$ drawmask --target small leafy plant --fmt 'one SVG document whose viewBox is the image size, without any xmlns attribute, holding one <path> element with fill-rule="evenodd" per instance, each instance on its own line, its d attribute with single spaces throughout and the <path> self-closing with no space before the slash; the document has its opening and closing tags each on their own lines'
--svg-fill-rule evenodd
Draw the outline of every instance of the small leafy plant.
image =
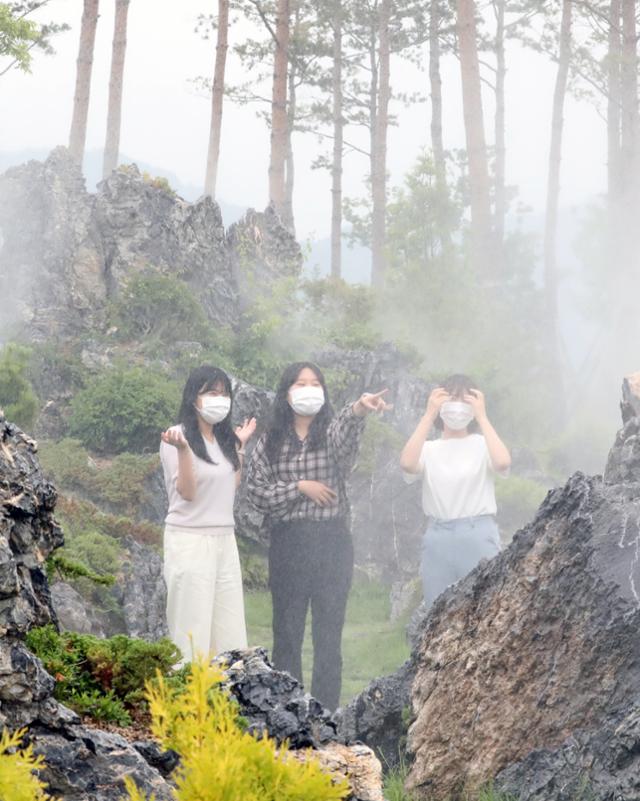
<svg viewBox="0 0 640 801">
<path fill-rule="evenodd" d="M 349 789 L 346 780 L 336 780 L 322 770 L 320 766 L 311 756 L 303 762 L 294 759 L 285 747 L 279 749 L 274 741 L 267 737 L 257 739 L 240 727 L 237 708 L 219 686 L 223 678 L 220 670 L 203 659 L 192 662 L 191 672 L 183 689 L 172 689 L 160 675 L 154 684 L 147 684 L 147 696 L 152 717 L 152 732 L 164 748 L 175 750 L 182 758 L 176 772 L 175 801 L 225 801 L 230 798 L 246 801 L 338 801 L 348 795 Z M 131 801 L 148 801 L 128 776 L 125 780 Z"/>
<path fill-rule="evenodd" d="M 153 678 L 157 672 L 180 682 L 181 674 L 174 672 L 172 666 L 180 659 L 180 653 L 173 643 L 165 637 L 153 643 L 120 635 L 107 639 L 71 632 L 58 633 L 51 624 L 33 629 L 27 635 L 27 645 L 42 661 L 46 669 L 56 680 L 55 697 L 83 715 L 124 726 L 131 725 L 133 713 L 147 711 L 144 693 L 145 683 Z"/>
</svg>

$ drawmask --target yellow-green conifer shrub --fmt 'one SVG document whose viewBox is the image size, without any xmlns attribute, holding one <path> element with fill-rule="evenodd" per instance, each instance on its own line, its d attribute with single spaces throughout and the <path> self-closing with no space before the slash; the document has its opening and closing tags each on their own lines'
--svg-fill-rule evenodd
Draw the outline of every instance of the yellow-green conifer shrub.
<svg viewBox="0 0 640 801">
<path fill-rule="evenodd" d="M 33 772 L 45 766 L 43 757 L 34 755 L 31 745 L 23 749 L 20 748 L 26 729 L 17 730 L 12 734 L 5 728 L 0 737 L 0 800 L 5 801 L 55 801 L 52 797 L 45 793 L 46 785 L 41 782 Z"/>
<path fill-rule="evenodd" d="M 192 671 L 185 690 L 170 689 L 159 674 L 155 683 L 147 685 L 147 696 L 153 721 L 152 732 L 164 748 L 171 748 L 181 755 L 181 765 L 176 771 L 176 801 L 299 801 L 339 801 L 349 794 L 348 784 L 343 780 L 336 781 L 312 758 L 302 763 L 294 759 L 285 748 L 278 749 L 275 742 L 268 738 L 258 739 L 240 728 L 236 706 L 219 687 L 223 677 L 219 669 L 200 658 L 192 663 Z M 126 780 L 130 801 L 146 801 L 131 779 Z"/>
</svg>

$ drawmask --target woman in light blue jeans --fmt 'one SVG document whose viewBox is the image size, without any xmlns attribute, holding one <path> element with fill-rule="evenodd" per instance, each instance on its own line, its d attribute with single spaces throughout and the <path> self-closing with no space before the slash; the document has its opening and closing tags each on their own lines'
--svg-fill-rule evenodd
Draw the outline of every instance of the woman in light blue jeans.
<svg viewBox="0 0 640 801">
<path fill-rule="evenodd" d="M 500 551 L 500 540 L 496 521 L 495 476 L 508 474 L 511 462 L 510 454 L 488 419 L 483 395 L 466 375 L 453 375 L 431 393 L 425 413 L 402 451 L 401 465 L 408 483 L 422 477 L 422 497 L 423 509 L 429 520 L 423 543 L 421 570 L 425 602 L 428 607 L 444 589 L 464 577 L 484 558 L 492 558 Z M 434 429 L 441 431 L 440 438 L 427 439 Z"/>
</svg>

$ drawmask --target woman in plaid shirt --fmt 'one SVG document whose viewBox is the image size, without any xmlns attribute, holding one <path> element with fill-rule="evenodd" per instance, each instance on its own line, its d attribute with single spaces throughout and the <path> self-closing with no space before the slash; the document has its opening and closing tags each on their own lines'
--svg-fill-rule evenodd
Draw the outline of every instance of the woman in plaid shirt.
<svg viewBox="0 0 640 801">
<path fill-rule="evenodd" d="M 270 533 L 269 580 L 273 605 L 274 665 L 302 680 L 301 656 L 307 610 L 311 604 L 314 657 L 311 693 L 328 708 L 335 709 L 339 701 L 341 682 L 341 639 L 347 599 L 353 571 L 353 549 L 349 526 L 349 507 L 345 482 L 355 463 L 366 414 L 389 408 L 382 397 L 386 391 L 364 395 L 334 416 L 322 371 L 310 362 L 298 362 L 286 368 L 279 384 L 268 428 L 256 445 L 250 459 L 247 474 L 248 496 L 253 506 L 264 515 Z"/>
</svg>

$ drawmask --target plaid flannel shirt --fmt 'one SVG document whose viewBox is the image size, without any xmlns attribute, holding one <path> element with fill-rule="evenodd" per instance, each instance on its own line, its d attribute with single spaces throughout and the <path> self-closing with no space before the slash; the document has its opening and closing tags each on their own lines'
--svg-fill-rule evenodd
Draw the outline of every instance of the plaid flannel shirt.
<svg viewBox="0 0 640 801">
<path fill-rule="evenodd" d="M 270 463 L 265 452 L 266 435 L 261 436 L 252 452 L 247 469 L 247 489 L 249 502 L 267 518 L 280 521 L 307 520 L 325 520 L 349 516 L 349 504 L 346 492 L 346 480 L 354 466 L 358 451 L 360 439 L 366 420 L 353 412 L 353 404 L 349 404 L 332 419 L 327 429 L 326 446 L 313 450 L 309 449 L 307 440 L 301 441 L 295 435 L 285 441 L 279 458 L 274 464 Z M 320 481 L 338 493 L 338 502 L 326 507 L 318 505 L 299 490 L 297 484 L 301 480 Z"/>
</svg>

